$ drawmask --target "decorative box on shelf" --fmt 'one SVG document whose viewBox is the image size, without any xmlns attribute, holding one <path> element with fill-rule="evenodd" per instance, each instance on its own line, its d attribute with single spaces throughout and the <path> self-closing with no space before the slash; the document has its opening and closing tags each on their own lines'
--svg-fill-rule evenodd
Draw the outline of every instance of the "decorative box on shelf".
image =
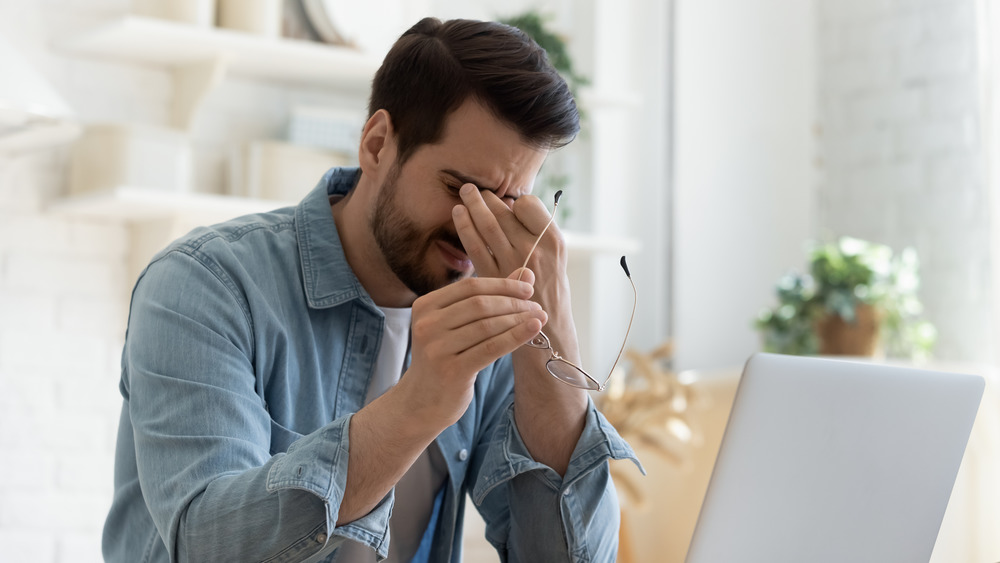
<svg viewBox="0 0 1000 563">
<path fill-rule="evenodd" d="M 88 125 L 79 140 L 73 145 L 70 172 L 69 191 L 71 195 L 83 195 L 103 192 L 121 185 L 142 185 L 151 190 L 176 193 L 185 193 L 192 190 L 193 158 L 190 141 L 187 135 L 174 129 L 135 124 L 102 123 Z"/>
</svg>

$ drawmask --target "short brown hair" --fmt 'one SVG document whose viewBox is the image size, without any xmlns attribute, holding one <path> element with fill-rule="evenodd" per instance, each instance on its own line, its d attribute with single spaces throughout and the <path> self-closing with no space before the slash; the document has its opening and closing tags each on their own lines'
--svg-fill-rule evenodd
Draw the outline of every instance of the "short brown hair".
<svg viewBox="0 0 1000 563">
<path fill-rule="evenodd" d="M 563 146 L 573 140 L 579 130 L 579 114 L 574 99 L 566 82 L 550 63 L 545 51 L 527 35 L 516 28 L 499 23 L 468 20 L 451 20 L 444 22 L 434 18 L 425 18 L 404 33 L 390 50 L 374 78 L 369 105 L 369 117 L 382 108 L 390 114 L 398 139 L 398 163 L 404 163 L 418 146 L 438 141 L 442 135 L 445 118 L 470 97 L 475 97 L 498 118 L 512 126 L 527 144 L 537 148 L 550 149 Z"/>
</svg>

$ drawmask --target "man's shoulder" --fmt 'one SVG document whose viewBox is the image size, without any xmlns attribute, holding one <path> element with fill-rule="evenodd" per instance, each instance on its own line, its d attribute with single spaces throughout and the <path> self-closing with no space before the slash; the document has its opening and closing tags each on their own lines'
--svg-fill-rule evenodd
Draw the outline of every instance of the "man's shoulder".
<svg viewBox="0 0 1000 563">
<path fill-rule="evenodd" d="M 202 267 L 215 271 L 217 275 L 225 272 L 225 277 L 239 276 L 243 272 L 252 276 L 264 269 L 283 269 L 297 259 L 297 238 L 295 230 L 295 207 L 289 207 L 263 213 L 241 216 L 218 224 L 198 227 L 173 241 L 151 259 L 150 265 L 160 262 L 166 269 L 161 271 L 177 273 L 177 268 Z"/>
<path fill-rule="evenodd" d="M 241 246 L 254 246 L 261 243 L 255 237 L 271 239 L 279 239 L 290 236 L 294 239 L 295 220 L 294 207 L 288 207 L 267 212 L 241 216 L 224 222 L 195 228 L 169 245 L 167 249 L 175 249 L 184 252 L 212 252 L 214 248 L 237 248 Z"/>
</svg>

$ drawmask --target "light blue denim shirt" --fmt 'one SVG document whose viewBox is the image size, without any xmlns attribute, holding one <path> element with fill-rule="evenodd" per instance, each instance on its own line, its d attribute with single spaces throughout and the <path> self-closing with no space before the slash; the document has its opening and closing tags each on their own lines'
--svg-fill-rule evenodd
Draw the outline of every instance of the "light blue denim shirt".
<svg viewBox="0 0 1000 563">
<path fill-rule="evenodd" d="M 386 557 L 392 493 L 367 515 L 342 527 L 335 525 L 348 471 L 350 416 L 361 408 L 380 344 L 384 318 L 347 264 L 327 197 L 348 192 L 357 181 L 357 169 L 333 169 L 298 206 L 239 218 L 213 227 L 197 229 L 159 253 L 141 275 L 133 293 L 123 357 L 120 390 L 124 398 L 116 450 L 114 500 L 104 528 L 103 549 L 107 562 L 333 561 L 346 537 L 368 545 Z M 478 374 L 473 401 L 462 418 L 436 438 L 449 470 L 428 560 L 437 562 L 460 561 L 462 522 L 467 491 L 487 523 L 486 535 L 505 561 L 614 561 L 620 512 L 607 461 L 636 456 L 591 403 L 586 425 L 564 477 L 532 459 L 518 433 L 512 417 L 513 377 L 509 355 Z"/>
</svg>

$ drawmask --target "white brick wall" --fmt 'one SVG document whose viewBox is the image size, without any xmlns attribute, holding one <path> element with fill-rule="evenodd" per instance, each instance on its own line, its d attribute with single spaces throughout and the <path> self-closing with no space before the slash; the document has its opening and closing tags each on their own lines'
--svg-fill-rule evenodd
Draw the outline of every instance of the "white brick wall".
<svg viewBox="0 0 1000 563">
<path fill-rule="evenodd" d="M 122 339 L 126 290 L 125 267 L 128 230 L 122 225 L 97 225 L 79 221 L 53 219 L 44 212 L 46 186 L 65 169 L 65 159 L 45 153 L 13 158 L 0 158 L 0 282 L 0 452 L 0 552 L 4 561 L 100 561 L 99 530 L 110 501 L 113 446 L 120 400 L 117 393 L 118 361 Z"/>
<path fill-rule="evenodd" d="M 52 563 L 101 561 L 100 535 L 112 492 L 113 456 L 121 399 L 118 390 L 119 366 L 131 280 L 128 275 L 130 228 L 123 223 L 64 218 L 46 212 L 48 206 L 66 191 L 69 149 L 62 148 L 23 155 L 0 155 L 0 493 L 0 561 Z M 127 10 L 130 0 L 38 1 L 0 0 L 0 34 L 43 73 L 85 122 L 112 120 L 158 125 L 167 123 L 172 85 L 168 72 L 135 65 L 117 64 L 75 58 L 50 50 L 51 37 Z M 221 186 L 222 158 L 198 168 L 201 185 Z M 224 152 L 219 147 L 231 139 L 213 137 L 207 154 Z M 246 121 L 246 114 L 227 109 L 229 121 Z M 230 95 L 253 98 L 238 89 Z M 209 125 L 226 131 L 226 123 Z M 226 99 L 214 99 L 209 102 L 224 105 Z"/>
<path fill-rule="evenodd" d="M 824 168 L 819 191 L 819 232 L 824 236 L 850 235 L 886 243 L 898 249 L 908 245 L 916 246 L 922 261 L 922 296 L 928 316 L 940 331 L 936 355 L 946 360 L 991 361 L 990 334 L 988 225 L 986 187 L 982 174 L 981 111 L 978 103 L 976 0 L 819 0 L 820 116 L 823 134 L 818 147 Z"/>
</svg>

